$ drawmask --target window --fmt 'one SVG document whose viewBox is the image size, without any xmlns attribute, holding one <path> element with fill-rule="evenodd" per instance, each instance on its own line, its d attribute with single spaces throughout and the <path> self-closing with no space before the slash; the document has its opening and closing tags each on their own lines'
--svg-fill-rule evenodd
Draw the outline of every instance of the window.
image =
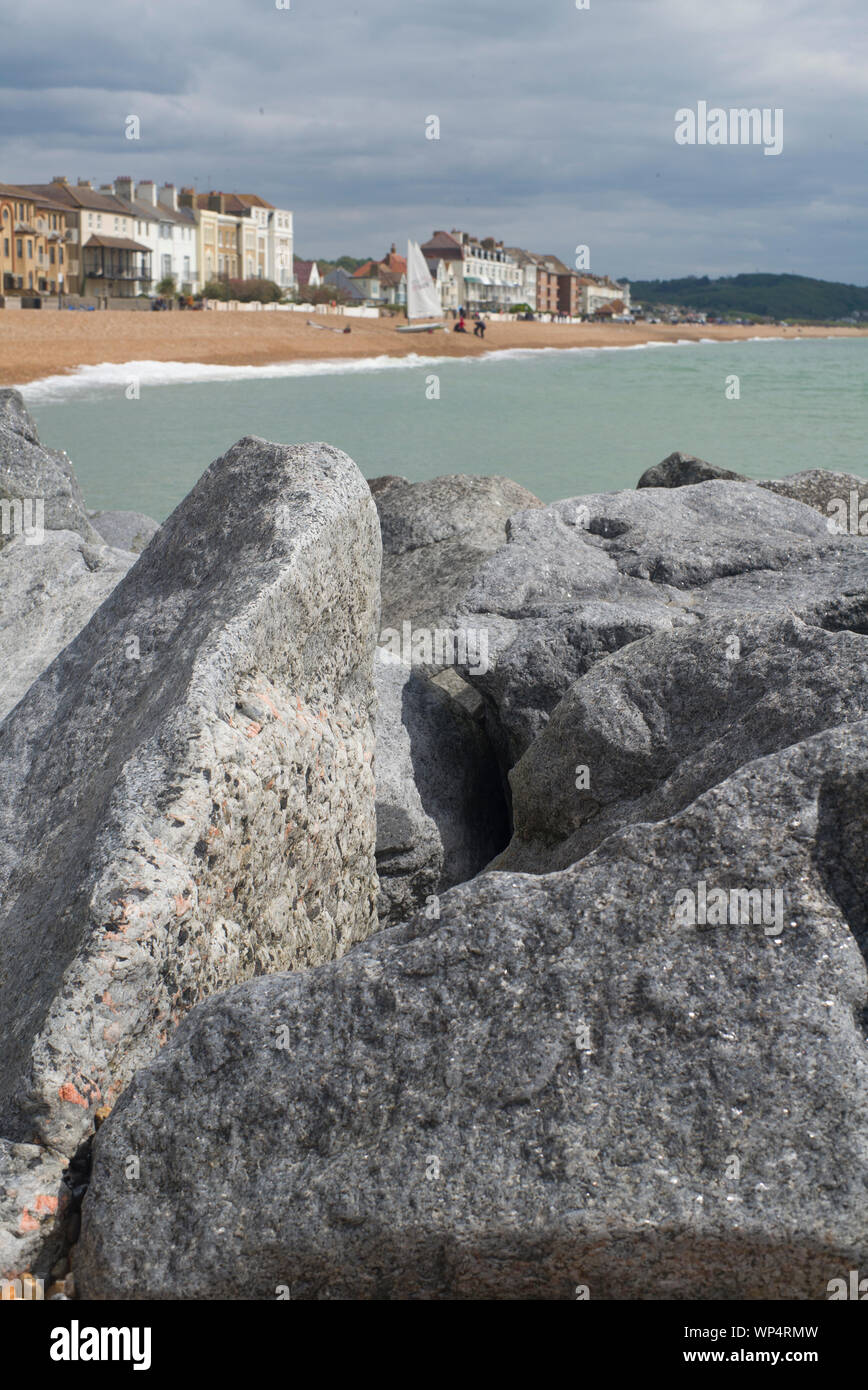
<svg viewBox="0 0 868 1390">
<path fill-rule="evenodd" d="M 9 258 L 10 252 L 10 243 L 9 238 L 4 238 L 4 256 Z"/>
<path fill-rule="evenodd" d="M 33 256 L 33 245 L 32 240 L 28 240 L 27 245 L 27 255 L 30 260 Z"/>
<path fill-rule="evenodd" d="M 55 248 L 52 246 L 49 251 L 49 260 L 51 265 L 55 265 Z"/>
<path fill-rule="evenodd" d="M 169 277 L 172 273 L 172 259 L 171 254 L 163 254 L 161 260 L 163 277 Z"/>
</svg>

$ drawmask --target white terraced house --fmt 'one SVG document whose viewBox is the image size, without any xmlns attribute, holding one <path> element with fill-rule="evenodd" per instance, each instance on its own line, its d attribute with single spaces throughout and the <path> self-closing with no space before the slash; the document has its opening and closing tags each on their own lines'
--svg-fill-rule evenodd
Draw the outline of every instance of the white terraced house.
<svg viewBox="0 0 868 1390">
<path fill-rule="evenodd" d="M 173 184 L 165 184 L 159 190 L 150 179 L 135 184 L 131 178 L 125 176 L 115 179 L 114 184 L 102 186 L 101 192 L 113 195 L 128 209 L 135 224 L 135 239 L 150 248 L 152 272 L 151 294 L 155 296 L 157 285 L 168 276 L 174 277 L 176 292 L 191 295 L 198 292 L 201 282 L 198 263 L 198 239 L 196 219 L 192 210 L 178 205 L 177 190 Z"/>
</svg>

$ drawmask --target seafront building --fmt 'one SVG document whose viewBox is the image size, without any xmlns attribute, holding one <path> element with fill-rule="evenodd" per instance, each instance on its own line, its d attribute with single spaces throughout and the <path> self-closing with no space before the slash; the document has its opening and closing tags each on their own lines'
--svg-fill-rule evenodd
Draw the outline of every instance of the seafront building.
<svg viewBox="0 0 868 1390">
<path fill-rule="evenodd" d="M 521 292 L 523 281 L 522 268 L 502 242 L 490 237 L 479 239 L 454 228 L 451 232 L 436 229 L 430 240 L 422 245 L 421 249 L 436 280 L 452 281 L 457 292 L 458 306 L 444 304 L 444 308 L 463 307 L 469 312 L 504 312 L 522 301 Z M 440 261 L 448 269 L 440 269 Z"/>
<path fill-rule="evenodd" d="M 579 278 L 580 293 L 579 308 L 583 317 L 612 316 L 630 312 L 631 306 L 630 284 L 626 281 L 618 282 L 604 276 L 593 276 L 586 274 Z"/>
<path fill-rule="evenodd" d="M 32 195 L 58 203 L 67 210 L 67 225 L 72 224 L 71 248 L 76 248 L 75 269 L 70 264 L 61 289 L 66 293 L 126 298 L 149 292 L 152 281 L 151 251 L 146 241 L 137 239 L 135 227 L 136 219 L 131 209 L 111 193 L 94 190 L 89 180 L 79 179 L 74 187 L 64 176 L 56 176 L 49 185 L 23 185 Z"/>
<path fill-rule="evenodd" d="M 0 184 L 0 293 L 53 294 L 67 290 L 78 277 L 79 267 L 76 219 L 69 215 L 69 209 L 58 200 L 12 185 Z"/>
<path fill-rule="evenodd" d="M 293 213 L 287 209 L 277 208 L 258 195 L 228 193 L 217 191 L 197 195 L 192 188 L 181 189 L 180 205 L 191 207 L 197 215 L 200 232 L 199 249 L 204 283 L 217 279 L 269 279 L 286 291 L 294 286 L 294 230 Z"/>
<path fill-rule="evenodd" d="M 367 302 L 373 305 L 381 305 L 404 306 L 407 301 L 407 259 L 400 255 L 394 242 L 387 254 L 380 262 L 369 261 L 357 268 L 352 277 L 353 281 L 357 284 Z"/>
<path fill-rule="evenodd" d="M 73 184 L 60 175 L 47 184 L 3 185 L 6 230 L 0 232 L 0 285 L 5 292 L 61 293 L 118 300 L 155 295 L 157 285 L 171 279 L 177 291 L 187 296 L 199 293 L 209 280 L 265 278 L 274 282 L 286 293 L 294 287 L 293 212 L 276 207 L 258 195 L 212 192 L 202 194 L 167 183 L 158 189 L 153 181 L 121 176 L 97 189 L 85 178 Z"/>
<path fill-rule="evenodd" d="M 171 279 L 176 291 L 188 296 L 197 293 L 200 287 L 198 268 L 198 234 L 195 217 L 191 209 L 179 207 L 177 193 L 173 185 L 166 184 L 158 191 L 153 181 L 144 180 L 136 184 L 127 176 L 120 176 L 111 184 L 102 185 L 99 192 L 117 198 L 134 219 L 134 240 L 149 249 L 153 288 Z"/>
</svg>

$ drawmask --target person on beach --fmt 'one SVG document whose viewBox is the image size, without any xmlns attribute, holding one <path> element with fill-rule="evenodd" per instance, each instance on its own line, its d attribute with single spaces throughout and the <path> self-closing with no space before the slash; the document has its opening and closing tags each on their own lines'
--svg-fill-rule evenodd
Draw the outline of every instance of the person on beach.
<svg viewBox="0 0 868 1390">
<path fill-rule="evenodd" d="M 486 328 L 485 322 L 480 313 L 475 318 L 474 336 L 480 337 L 484 339 Z"/>
<path fill-rule="evenodd" d="M 466 333 L 465 321 L 462 313 L 458 323 L 455 326 L 453 331 L 457 333 Z"/>
</svg>

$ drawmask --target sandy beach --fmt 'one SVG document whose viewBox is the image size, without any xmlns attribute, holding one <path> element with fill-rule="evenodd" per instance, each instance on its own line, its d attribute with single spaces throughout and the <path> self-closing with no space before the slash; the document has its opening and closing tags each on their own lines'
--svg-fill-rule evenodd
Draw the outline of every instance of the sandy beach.
<svg viewBox="0 0 868 1390">
<path fill-rule="evenodd" d="M 648 342 L 709 339 L 734 341 L 760 337 L 856 337 L 868 335 L 868 329 L 816 327 L 614 324 L 490 323 L 484 340 L 452 333 L 398 334 L 398 319 L 352 320 L 336 315 L 316 315 L 316 322 L 328 328 L 352 327 L 349 335 L 308 326 L 306 314 L 271 312 L 77 312 L 0 310 L 0 385 L 19 385 L 50 375 L 72 373 L 78 366 L 151 360 L 233 365 L 264 365 L 278 362 L 418 354 L 445 356 L 477 355 L 500 349 L 636 346 Z"/>
</svg>

